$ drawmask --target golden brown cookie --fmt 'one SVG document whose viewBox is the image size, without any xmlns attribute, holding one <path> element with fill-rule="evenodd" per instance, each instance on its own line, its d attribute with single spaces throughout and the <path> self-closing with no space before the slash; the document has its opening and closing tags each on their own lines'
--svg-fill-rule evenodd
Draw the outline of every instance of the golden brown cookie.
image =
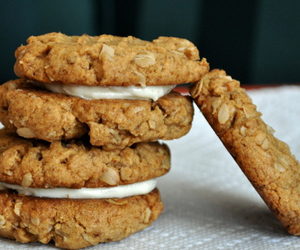
<svg viewBox="0 0 300 250">
<path fill-rule="evenodd" d="M 44 244 L 54 241 L 56 247 L 71 249 L 76 249 L 98 244 L 102 242 L 117 241 L 122 239 L 150 225 L 159 215 L 163 209 L 163 205 L 160 199 L 159 193 L 156 189 L 149 194 L 120 199 L 92 199 L 86 200 L 64 199 L 50 199 L 21 196 L 7 192 L 0 191 L 0 236 L 16 240 L 23 243 L 34 242 L 40 242 Z"/>
<path fill-rule="evenodd" d="M 259 113 L 244 89 L 241 88 L 239 82 L 226 75 L 225 71 L 219 70 L 213 70 L 202 78 L 194 87 L 190 92 L 202 112 L 225 146 L 234 158 L 250 181 L 269 207 L 286 228 L 290 234 L 300 235 L 300 191 L 299 187 L 300 179 L 300 167 L 299 163 L 291 153 L 289 147 L 284 143 L 273 136 L 273 131 L 261 118 L 261 113 Z"/>
<path fill-rule="evenodd" d="M 0 182 L 3 182 L 20 185 L 27 187 L 43 188 L 60 187 L 77 188 L 88 187 L 92 188 L 97 187 L 105 187 L 130 184 L 155 178 L 165 174 L 170 170 L 170 154 L 167 146 L 156 142 L 150 143 L 138 143 L 133 147 L 129 147 L 119 150 L 109 151 L 105 151 L 100 148 L 92 147 L 81 140 L 78 140 L 66 143 L 61 141 L 50 143 L 35 140 L 23 139 L 1 128 L 0 133 Z"/>
<path fill-rule="evenodd" d="M 79 36 L 69 36 L 59 33 L 50 33 L 39 36 L 32 36 L 27 40 L 27 44 L 21 46 L 17 49 L 15 54 L 16 58 L 15 73 L 20 77 L 47 83 L 60 82 L 67 84 L 112 86 L 144 85 L 161 85 L 176 84 L 192 82 L 198 81 L 204 73 L 208 72 L 209 66 L 205 59 L 199 60 L 199 53 L 196 47 L 192 43 L 185 39 L 170 37 L 160 37 L 150 42 L 138 39 L 131 36 L 127 37 L 119 37 L 110 35 L 92 36 L 85 35 Z"/>
<path fill-rule="evenodd" d="M 171 93 L 162 97 L 155 102 L 148 100 L 116 100 L 112 99 L 92 100 L 87 100 L 76 97 L 53 93 L 34 88 L 31 83 L 21 79 L 20 80 L 10 81 L 0 86 L 0 120 L 6 127 L 14 130 L 21 136 L 27 138 L 35 138 L 50 141 L 54 141 L 66 139 L 78 138 L 88 133 L 90 137 L 90 143 L 95 146 L 103 146 L 107 149 L 123 148 L 142 141 L 155 141 L 159 139 L 167 140 L 178 138 L 186 134 L 190 129 L 193 116 L 193 106 L 190 98 L 182 96 L 177 93 Z"/>
</svg>

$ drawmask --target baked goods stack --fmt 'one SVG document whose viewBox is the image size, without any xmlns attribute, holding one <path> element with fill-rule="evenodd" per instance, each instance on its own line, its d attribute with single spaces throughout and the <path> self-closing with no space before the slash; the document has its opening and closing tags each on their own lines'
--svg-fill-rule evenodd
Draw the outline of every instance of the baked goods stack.
<svg viewBox="0 0 300 250">
<path fill-rule="evenodd" d="M 209 69 L 206 59 L 199 60 L 198 49 L 190 42 L 184 39 L 164 37 L 148 42 L 132 37 L 125 38 L 106 35 L 92 37 L 87 35 L 70 37 L 57 32 L 29 38 L 26 45 L 19 47 L 16 51 L 15 71 L 20 79 L 7 82 L 0 87 L 0 120 L 5 127 L 0 132 L 0 236 L 11 238 L 24 243 L 38 241 L 45 244 L 53 240 L 57 247 L 75 249 L 110 241 L 117 241 L 151 224 L 164 209 L 156 184 L 156 178 L 166 174 L 170 167 L 170 154 L 167 146 L 156 141 L 176 139 L 186 134 L 190 130 L 193 114 L 193 107 L 190 98 L 171 91 L 178 84 L 198 81 Z"/>
</svg>

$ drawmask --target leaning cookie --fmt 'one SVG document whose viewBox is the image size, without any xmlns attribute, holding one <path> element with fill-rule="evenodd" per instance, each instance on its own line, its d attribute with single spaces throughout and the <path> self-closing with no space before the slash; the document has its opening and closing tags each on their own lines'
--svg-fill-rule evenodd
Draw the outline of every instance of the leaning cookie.
<svg viewBox="0 0 300 250">
<path fill-rule="evenodd" d="M 24 187 L 39 188 L 52 188 L 56 187 L 75 188 L 85 188 L 108 187 L 120 185 L 125 185 L 145 181 L 159 177 L 167 173 L 170 168 L 170 153 L 167 146 L 156 142 L 135 144 L 134 147 L 127 147 L 121 150 L 105 151 L 100 148 L 92 147 L 81 139 L 65 142 L 58 141 L 52 143 L 48 143 L 41 141 L 23 139 L 4 129 L 0 129 L 0 182 L 20 185 Z"/>
<path fill-rule="evenodd" d="M 291 153 L 289 147 L 284 143 L 273 136 L 273 132 L 271 128 L 262 121 L 261 115 L 244 90 L 240 87 L 240 83 L 229 76 L 222 70 L 213 70 L 202 78 L 194 87 L 191 91 L 191 94 L 198 106 L 227 149 L 234 158 L 250 181 L 269 207 L 287 230 L 290 234 L 300 235 L 300 193 L 299 189 L 300 177 L 300 167 L 299 163 Z"/>
<path fill-rule="evenodd" d="M 122 239 L 150 225 L 153 221 L 157 219 L 163 208 L 163 204 L 160 200 L 159 191 L 156 189 L 148 194 L 119 199 L 54 199 L 31 197 L 18 195 L 5 191 L 0 191 L 0 236 L 13 239 L 23 243 L 34 242 L 39 242 L 46 244 L 53 241 L 56 247 L 71 249 L 76 249 L 98 244 L 102 242 L 117 241 Z"/>
<path fill-rule="evenodd" d="M 21 79 L 20 80 L 10 81 L 4 84 L 0 88 L 0 120 L 6 127 L 14 130 L 21 136 L 27 138 L 36 138 L 52 142 L 58 140 L 78 138 L 88 133 L 90 138 L 90 143 L 95 146 L 103 146 L 107 149 L 123 148 L 142 141 L 155 141 L 159 139 L 168 140 L 178 138 L 186 134 L 190 130 L 193 114 L 193 108 L 190 98 L 173 92 L 163 96 L 156 101 L 148 100 L 110 99 L 99 99 L 89 100 L 64 94 L 52 93 L 44 89 L 37 88 L 32 82 Z"/>
<path fill-rule="evenodd" d="M 67 84 L 98 86 L 140 86 L 178 84 L 198 81 L 202 75 L 208 71 L 209 66 L 205 59 L 199 60 L 199 53 L 194 44 L 185 39 L 170 37 L 160 37 L 150 42 L 141 40 L 132 36 L 126 37 L 121 37 L 109 35 L 93 36 L 84 35 L 80 36 L 69 36 L 59 33 L 50 33 L 39 36 L 32 36 L 27 40 L 27 44 L 19 47 L 16 51 L 15 73 L 20 77 L 46 83 L 55 83 L 59 82 Z"/>
</svg>

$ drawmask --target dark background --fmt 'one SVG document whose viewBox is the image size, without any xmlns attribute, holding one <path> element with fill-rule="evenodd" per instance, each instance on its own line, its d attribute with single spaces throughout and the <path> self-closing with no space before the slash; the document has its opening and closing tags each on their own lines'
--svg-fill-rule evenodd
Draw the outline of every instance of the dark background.
<svg viewBox="0 0 300 250">
<path fill-rule="evenodd" d="M 189 39 L 197 45 L 201 55 L 207 58 L 213 68 L 223 68 L 235 78 L 240 80 L 244 83 L 251 84 L 300 83 L 300 0 L 253 0 L 249 1 L 227 0 L 214 1 L 210 0 L 117 0 L 0 0 L 0 43 L 1 55 L 0 66 L 1 71 L 0 78 L 1 82 L 15 78 L 13 70 L 15 48 L 26 41 L 27 36 L 37 35 L 49 32 L 58 31 L 71 35 L 78 35 L 84 33 L 95 35 L 106 33 L 123 36 L 132 35 L 143 39 L 150 40 L 160 35 L 181 37 Z"/>
</svg>

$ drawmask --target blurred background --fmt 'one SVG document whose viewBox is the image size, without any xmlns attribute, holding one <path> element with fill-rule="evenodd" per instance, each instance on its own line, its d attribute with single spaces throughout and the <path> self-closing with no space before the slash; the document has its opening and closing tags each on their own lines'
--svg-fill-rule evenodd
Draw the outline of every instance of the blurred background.
<svg viewBox="0 0 300 250">
<path fill-rule="evenodd" d="M 92 35 L 106 33 L 123 36 L 132 35 L 149 41 L 161 35 L 187 38 L 196 44 L 200 51 L 200 55 L 207 58 L 212 68 L 222 68 L 235 78 L 246 84 L 274 84 L 279 83 L 294 84 L 300 82 L 300 0 L 250 0 L 246 1 L 230 0 L 133 0 L 0 0 L 0 8 L 1 20 L 0 29 L 0 44 L 1 54 L 0 65 L 1 69 L 0 77 L 1 82 L 16 78 L 13 72 L 14 56 L 14 51 L 20 44 L 25 43 L 28 36 L 57 31 L 72 35 L 79 35 L 85 33 Z"/>
</svg>

